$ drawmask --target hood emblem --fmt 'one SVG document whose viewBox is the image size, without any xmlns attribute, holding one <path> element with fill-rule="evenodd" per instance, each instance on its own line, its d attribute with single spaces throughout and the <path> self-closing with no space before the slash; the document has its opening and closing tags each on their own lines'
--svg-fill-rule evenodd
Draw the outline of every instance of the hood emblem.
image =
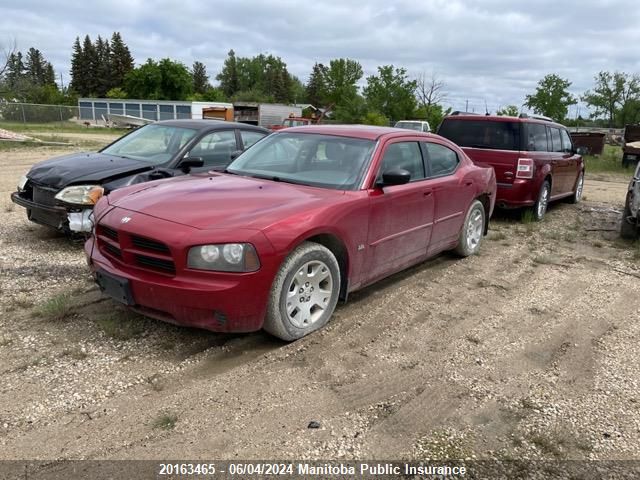
<svg viewBox="0 0 640 480">
<path fill-rule="evenodd" d="M 128 223 L 131 219 L 131 217 L 127 216 L 126 216 L 121 219 L 121 223 Z"/>
</svg>

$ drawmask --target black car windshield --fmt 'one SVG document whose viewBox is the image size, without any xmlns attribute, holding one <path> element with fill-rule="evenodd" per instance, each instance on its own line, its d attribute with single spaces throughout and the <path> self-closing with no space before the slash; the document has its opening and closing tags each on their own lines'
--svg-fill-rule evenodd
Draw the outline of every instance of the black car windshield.
<svg viewBox="0 0 640 480">
<path fill-rule="evenodd" d="M 340 136 L 306 133 L 283 133 L 270 135 L 240 155 L 226 170 L 231 173 L 270 179 L 280 181 L 343 190 L 353 190 L 357 189 L 368 165 L 375 145 L 375 141 Z"/>
<path fill-rule="evenodd" d="M 454 117 L 448 117 L 442 123 L 437 133 L 446 138 L 463 147 L 467 147 L 489 149 L 520 150 L 520 123 L 516 122 L 479 120 L 459 120 Z"/>
<path fill-rule="evenodd" d="M 147 162 L 156 165 L 160 165 L 170 161 L 183 146 L 196 135 L 197 130 L 193 129 L 166 125 L 151 124 L 142 127 L 123 137 L 111 145 L 102 150 L 101 153 L 130 158 Z"/>
</svg>

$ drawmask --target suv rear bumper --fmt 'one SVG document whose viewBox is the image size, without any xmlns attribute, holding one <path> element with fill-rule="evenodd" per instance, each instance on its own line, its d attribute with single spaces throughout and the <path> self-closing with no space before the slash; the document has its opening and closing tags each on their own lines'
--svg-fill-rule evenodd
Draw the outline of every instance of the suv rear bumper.
<svg viewBox="0 0 640 480">
<path fill-rule="evenodd" d="M 538 192 L 533 179 L 517 179 L 510 183 L 497 183 L 496 206 L 500 208 L 516 208 L 532 206 L 535 204 Z"/>
</svg>

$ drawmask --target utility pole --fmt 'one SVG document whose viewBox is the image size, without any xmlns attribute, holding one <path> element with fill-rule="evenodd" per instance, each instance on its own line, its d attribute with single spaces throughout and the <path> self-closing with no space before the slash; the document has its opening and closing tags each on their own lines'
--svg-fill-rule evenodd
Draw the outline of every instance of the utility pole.
<svg viewBox="0 0 640 480">
<path fill-rule="evenodd" d="M 468 98 L 466 101 L 465 112 L 468 112 Z"/>
</svg>

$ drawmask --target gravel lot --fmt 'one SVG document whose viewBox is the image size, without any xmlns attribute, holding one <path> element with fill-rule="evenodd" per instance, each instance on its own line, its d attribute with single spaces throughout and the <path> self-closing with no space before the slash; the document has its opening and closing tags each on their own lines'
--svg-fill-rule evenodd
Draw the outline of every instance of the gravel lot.
<svg viewBox="0 0 640 480">
<path fill-rule="evenodd" d="M 339 306 L 329 327 L 293 344 L 284 344 L 264 334 L 224 335 L 177 327 L 131 315 L 100 295 L 89 278 L 81 246 L 27 221 L 24 212 L 8 200 L 19 176 L 38 160 L 69 151 L 39 148 L 0 152 L 0 200 L 0 459 L 128 459 L 196 458 L 423 459 L 455 458 L 640 459 L 640 249 L 617 238 L 617 230 L 627 179 L 605 174 L 587 178 L 584 203 L 553 205 L 544 223 L 522 223 L 513 215 L 503 215 L 494 220 L 480 255 L 463 260 L 445 254 L 351 296 L 349 303 Z M 320 429 L 307 429 L 310 420 L 320 422 Z"/>
</svg>

